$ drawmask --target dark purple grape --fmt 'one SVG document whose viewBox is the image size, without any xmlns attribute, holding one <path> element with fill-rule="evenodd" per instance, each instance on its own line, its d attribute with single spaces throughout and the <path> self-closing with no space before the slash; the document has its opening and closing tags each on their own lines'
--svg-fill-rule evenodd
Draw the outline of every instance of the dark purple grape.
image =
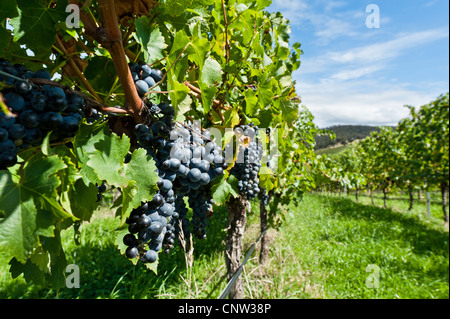
<svg viewBox="0 0 450 319">
<path fill-rule="evenodd" d="M 143 65 L 141 65 L 140 69 L 142 73 L 141 72 L 142 78 L 146 78 L 151 75 L 152 71 L 151 67 L 145 64 Z"/>
<path fill-rule="evenodd" d="M 21 123 L 27 128 L 33 128 L 39 126 L 39 119 L 40 121 L 38 114 L 30 110 L 26 110 L 21 113 L 19 117 Z"/>
<path fill-rule="evenodd" d="M 58 128 L 61 127 L 62 123 L 63 123 L 63 119 L 62 115 L 56 112 L 47 112 L 49 113 L 44 113 L 42 117 L 40 126 L 44 129 L 50 131 Z"/>
<path fill-rule="evenodd" d="M 154 78 L 153 79 L 157 82 L 160 82 L 162 79 L 164 75 L 162 71 L 157 69 L 152 69 L 150 76 Z"/>
<path fill-rule="evenodd" d="M 6 100 L 6 105 L 14 112 L 19 112 L 23 110 L 25 106 L 25 102 L 22 96 L 18 94 L 13 92 L 10 92 L 4 95 L 4 99 Z"/>
<path fill-rule="evenodd" d="M 8 130 L 10 140 L 11 139 L 17 140 L 15 139 L 21 139 L 25 138 L 26 134 L 26 130 L 24 126 L 20 124 L 13 124 Z"/>
<path fill-rule="evenodd" d="M 137 241 L 136 237 L 132 234 L 126 234 L 123 239 L 123 243 L 127 246 L 135 246 L 137 245 Z"/>
<path fill-rule="evenodd" d="M 152 250 L 148 250 L 144 255 L 143 261 L 147 263 L 153 263 L 157 261 L 158 255 L 156 251 Z"/>
<path fill-rule="evenodd" d="M 141 97 L 145 95 L 148 92 L 149 88 L 148 84 L 144 81 L 143 80 L 139 80 L 135 82 L 136 88 L 138 93 Z"/>
<path fill-rule="evenodd" d="M 0 127 L 0 142 L 6 141 L 7 140 L 9 135 L 7 130 L 3 128 Z"/>
<path fill-rule="evenodd" d="M 139 255 L 139 251 L 137 247 L 133 247 L 131 246 L 127 248 L 125 254 L 127 258 L 132 259 L 136 258 Z"/>
<path fill-rule="evenodd" d="M 30 83 L 28 81 L 22 80 L 17 80 L 14 84 L 14 88 L 16 92 L 22 95 L 24 95 L 31 91 L 32 87 Z"/>
</svg>

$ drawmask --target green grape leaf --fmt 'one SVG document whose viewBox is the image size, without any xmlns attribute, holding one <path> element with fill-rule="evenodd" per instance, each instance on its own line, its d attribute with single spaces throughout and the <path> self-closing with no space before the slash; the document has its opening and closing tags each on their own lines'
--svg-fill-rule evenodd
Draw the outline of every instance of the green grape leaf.
<svg viewBox="0 0 450 319">
<path fill-rule="evenodd" d="M 239 195 L 237 184 L 238 182 L 236 178 L 232 175 L 226 178 L 225 174 L 220 181 L 216 183 L 212 186 L 212 195 L 215 202 L 218 206 L 225 204 L 229 199 L 231 195 L 236 199 Z"/>
<path fill-rule="evenodd" d="M 222 77 L 222 70 L 221 66 L 217 61 L 210 57 L 208 58 L 207 58 L 203 66 L 202 72 L 201 74 L 200 81 L 206 84 L 207 85 L 214 85 L 220 82 Z"/>
<path fill-rule="evenodd" d="M 214 86 L 209 86 L 202 83 L 200 83 L 201 95 L 202 100 L 203 114 L 207 114 L 211 109 L 213 102 L 218 91 L 218 88 Z"/>
<path fill-rule="evenodd" d="M 91 154 L 87 165 L 93 169 L 99 179 L 122 190 L 122 208 L 120 212 L 122 224 L 133 208 L 138 207 L 142 202 L 151 200 L 157 189 L 156 183 L 159 178 L 155 171 L 156 167 L 154 162 L 144 149 L 137 149 L 132 153 L 131 160 L 125 164 L 124 160 L 130 149 L 130 141 L 129 137 L 125 135 L 121 138 L 113 133 L 109 136 L 107 136 L 96 144 L 96 151 Z"/>
<path fill-rule="evenodd" d="M 193 62 L 198 66 L 200 71 L 202 71 L 206 60 L 206 56 L 209 52 L 211 47 L 211 43 L 205 37 L 204 39 L 200 38 L 195 38 L 191 43 L 191 45 L 187 48 L 187 52 L 189 60 Z"/>
<path fill-rule="evenodd" d="M 6 48 L 7 48 L 10 42 L 10 34 L 1 24 L 0 26 L 0 51 L 2 51 Z M 5 113 L 7 113 L 7 109 L 4 103 L 2 102 L 0 102 L 0 111 L 2 111 Z M 1 18 L 0 21 L 2 21 Z"/>
<path fill-rule="evenodd" d="M 168 67 L 169 67 L 167 79 L 168 87 L 175 86 L 174 82 L 184 82 L 185 76 L 187 71 L 189 67 L 189 62 L 187 52 L 187 50 L 191 43 L 189 38 L 184 30 L 182 30 L 177 32 L 173 41 L 172 47 L 168 56 L 167 63 Z"/>
<path fill-rule="evenodd" d="M 175 108 L 177 116 L 181 115 L 189 111 L 192 103 L 192 100 L 189 95 L 189 89 L 187 86 L 176 81 L 172 81 L 171 85 L 169 87 L 170 91 L 169 95 L 171 100 L 172 106 Z"/>
<path fill-rule="evenodd" d="M 174 16 L 178 16 L 184 13 L 187 8 L 192 4 L 193 0 L 166 0 L 164 3 L 164 7 L 166 11 L 166 12 L 170 13 L 170 15 Z"/>
<path fill-rule="evenodd" d="M 90 220 L 95 209 L 99 205 L 96 203 L 97 199 L 97 195 L 98 191 L 96 186 L 92 183 L 86 186 L 82 180 L 83 179 L 78 179 L 71 187 L 68 193 L 70 203 L 70 207 L 73 215 L 83 221 L 88 221 Z"/>
<path fill-rule="evenodd" d="M 164 36 L 162 34 L 158 26 L 151 25 L 151 18 L 143 16 L 135 20 L 136 31 L 135 36 L 137 42 L 142 45 L 145 60 L 147 64 L 152 64 L 161 59 L 164 58 L 164 51 L 167 47 Z"/>
<path fill-rule="evenodd" d="M 258 109 L 258 97 L 257 97 L 255 92 L 251 89 L 247 89 L 249 90 L 246 90 L 244 94 L 245 94 L 246 108 L 246 114 L 251 117 L 255 115 Z"/>
<path fill-rule="evenodd" d="M 15 258 L 14 258 L 9 261 L 11 277 L 16 279 L 19 275 L 23 274 L 26 282 L 28 283 L 32 281 L 38 285 L 45 285 L 45 273 L 39 267 L 39 266 L 34 263 L 29 259 L 22 263 Z"/>
<path fill-rule="evenodd" d="M 280 105 L 283 118 L 285 122 L 290 123 L 294 122 L 298 117 L 298 103 L 294 101 L 288 101 L 290 100 L 286 101 L 281 101 Z"/>
<path fill-rule="evenodd" d="M 7 1 L 1 1 L 0 4 L 0 21 L 2 21 L 3 22 L 6 18 L 10 18 L 11 19 L 17 16 L 18 15 L 17 4 L 15 0 L 9 0 Z"/>
<path fill-rule="evenodd" d="M 16 0 L 19 7 L 19 16 L 11 19 L 10 23 L 14 30 L 14 40 L 27 45 L 28 48 L 34 51 L 44 52 L 46 49 L 48 53 L 54 42 L 54 38 L 57 31 L 55 27 L 59 22 L 64 21 L 67 17 L 65 10 L 67 5 L 67 1 L 58 1 L 55 7 L 51 6 L 40 0 Z"/>
<path fill-rule="evenodd" d="M 109 57 L 101 56 L 94 56 L 88 60 L 89 62 L 84 72 L 86 78 L 94 89 L 98 92 L 108 92 L 114 83 L 115 79 L 117 73 L 114 66 Z"/>
<path fill-rule="evenodd" d="M 88 166 L 94 169 L 99 179 L 117 187 L 123 187 L 127 185 L 128 179 L 122 174 L 123 170 L 123 165 L 124 159 L 128 152 L 130 147 L 130 141 L 129 137 L 125 135 L 121 138 L 114 133 L 95 144 L 96 150 L 90 157 L 89 161 L 87 163 Z"/>
<path fill-rule="evenodd" d="M 96 143 L 105 139 L 108 133 L 108 129 L 107 122 L 100 123 L 95 123 L 90 125 L 82 123 L 80 126 L 79 130 L 74 139 L 74 152 L 80 162 L 80 173 L 87 187 L 91 183 L 95 184 L 99 184 L 101 182 L 95 172 L 91 167 L 87 165 L 91 155 L 96 152 Z"/>
<path fill-rule="evenodd" d="M 61 220 L 72 216 L 64 211 L 57 201 L 58 196 L 56 189 L 60 184 L 60 180 L 55 174 L 66 167 L 63 161 L 56 156 L 46 157 L 35 155 L 24 167 L 20 181 L 14 183 L 10 171 L 0 171 L 0 201 L 2 205 L 0 208 L 4 214 L 4 218 L 0 219 L 0 244 L 6 247 L 9 254 L 17 258 L 21 262 L 25 261 L 37 243 L 37 234 L 40 230 L 37 222 L 39 209 L 43 208 L 52 212 L 54 218 Z"/>
</svg>

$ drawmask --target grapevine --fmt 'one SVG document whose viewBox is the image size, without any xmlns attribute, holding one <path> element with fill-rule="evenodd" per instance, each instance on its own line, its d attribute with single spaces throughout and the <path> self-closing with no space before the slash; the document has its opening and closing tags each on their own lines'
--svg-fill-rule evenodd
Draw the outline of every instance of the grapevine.
<svg viewBox="0 0 450 319">
<path fill-rule="evenodd" d="M 1 6 L 0 21 L 12 28 L 0 28 L 0 244 L 8 248 L 12 272 L 43 282 L 51 282 L 55 289 L 62 287 L 66 260 L 59 238 L 62 230 L 88 222 L 99 205 L 109 205 L 102 200 L 107 187 L 115 194 L 111 208 L 120 222 L 117 243 L 121 252 L 135 263 L 140 261 L 156 272 L 160 252 L 171 252 L 179 238 L 194 236 L 205 240 L 208 220 L 213 217 L 215 207 L 235 202 L 235 207 L 243 208 L 246 201 L 256 198 L 263 188 L 269 192 L 278 187 L 285 176 L 268 170 L 262 176 L 262 151 L 258 135 L 259 127 L 279 127 L 282 135 L 289 135 L 298 119 L 298 100 L 291 74 L 300 66 L 300 44 L 289 45 L 289 22 L 280 15 L 266 12 L 268 1 L 248 2 L 217 2 L 209 5 L 196 1 L 167 2 L 146 1 L 144 8 L 133 0 L 67 1 L 72 5 L 79 5 L 82 28 L 67 25 L 67 10 L 63 1 L 42 2 L 17 0 Z M 242 130 L 243 143 L 237 153 L 227 154 L 222 148 L 229 140 L 228 136 L 214 140 L 207 128 L 218 128 L 223 134 L 228 127 Z M 36 262 L 32 255 L 41 252 L 50 262 L 38 264 L 42 271 L 31 274 L 23 265 Z M 227 246 L 240 248 L 242 243 L 231 238 Z M 236 228 L 230 211 L 230 226 L 223 225 L 231 232 Z M 238 265 L 239 255 L 236 249 L 233 263 Z M 23 220 L 23 225 L 8 223 L 13 220 Z M 50 241 L 55 241 L 54 247 L 45 246 Z M 243 161 L 236 164 L 235 155 Z M 197 120 L 206 127 L 198 127 Z"/>
</svg>

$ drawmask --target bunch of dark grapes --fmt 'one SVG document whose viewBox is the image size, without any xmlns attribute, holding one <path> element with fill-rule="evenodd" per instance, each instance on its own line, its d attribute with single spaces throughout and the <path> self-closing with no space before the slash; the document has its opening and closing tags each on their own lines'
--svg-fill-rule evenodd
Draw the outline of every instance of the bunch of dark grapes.
<svg viewBox="0 0 450 319">
<path fill-rule="evenodd" d="M 188 199 L 189 205 L 193 210 L 193 214 L 191 224 L 192 224 L 193 232 L 196 237 L 200 239 L 206 239 L 207 218 L 211 216 L 213 212 L 213 208 L 214 200 L 212 199 L 211 190 L 209 187 L 202 187 L 198 190 L 195 190 L 191 192 Z"/>
<path fill-rule="evenodd" d="M 198 126 L 188 123 L 183 127 L 178 128 L 172 132 L 172 138 L 176 138 L 175 144 L 172 150 L 173 157 L 180 159 L 185 167 L 184 175 L 179 176 L 176 182 L 175 187 L 177 194 L 187 196 L 189 205 L 193 211 L 193 215 L 190 224 L 194 234 L 197 238 L 202 239 L 206 238 L 206 234 L 207 218 L 211 216 L 214 202 L 212 198 L 211 187 L 211 183 L 218 177 L 222 176 L 224 172 L 228 167 L 223 156 L 223 150 L 211 138 L 210 134 L 207 130 L 202 132 Z"/>
<path fill-rule="evenodd" d="M 231 169 L 230 173 L 237 177 L 239 192 L 249 200 L 257 197 L 260 192 L 259 183 L 259 171 L 261 167 L 261 161 L 263 149 L 258 138 L 258 127 L 252 124 L 248 125 L 245 125 L 235 128 L 235 132 L 239 140 L 242 140 L 238 150 L 236 165 Z"/>
<path fill-rule="evenodd" d="M 129 65 L 132 76 L 134 82 L 137 90 L 141 98 L 146 95 L 150 88 L 154 87 L 157 83 L 161 81 L 163 77 L 163 72 L 157 69 L 152 69 L 149 65 L 145 64 L 132 63 Z"/>
<path fill-rule="evenodd" d="M 194 225 L 194 232 L 199 238 L 204 238 L 206 233 L 206 215 L 212 213 L 212 201 L 209 186 L 213 180 L 222 175 L 227 166 L 222 155 L 222 150 L 211 138 L 208 131 L 202 133 L 200 128 L 188 124 L 176 128 L 174 121 L 174 108 L 165 102 L 158 105 L 151 105 L 150 112 L 155 120 L 147 125 L 139 124 L 134 128 L 140 147 L 146 149 L 148 154 L 155 160 L 159 179 L 158 183 L 159 191 L 155 196 L 152 202 L 144 203 L 139 209 L 134 210 L 127 222 L 129 226 L 129 233 L 124 238 L 124 243 L 128 246 L 127 253 L 127 258 L 134 258 L 140 255 L 140 260 L 144 262 L 154 262 L 159 251 L 163 249 L 167 254 L 173 248 L 178 235 L 182 229 L 185 237 L 190 235 L 189 224 Z M 188 197 L 190 205 L 194 212 L 194 218 L 190 224 L 187 220 L 187 209 L 183 199 L 184 195 Z"/>
<path fill-rule="evenodd" d="M 159 190 L 150 202 L 144 203 L 137 209 L 133 210 L 127 221 L 129 233 L 123 238 L 124 244 L 128 246 L 126 252 L 126 256 L 131 259 L 135 258 L 139 256 L 141 261 L 145 263 L 152 263 L 157 260 L 158 252 L 162 250 L 165 237 L 168 231 L 173 232 L 172 226 L 168 225 L 179 215 L 175 212 L 175 194 L 173 188 L 173 183 L 176 177 L 176 167 L 171 167 L 167 161 L 170 155 L 170 146 L 169 141 L 171 125 L 166 125 L 167 117 L 173 117 L 174 111 L 170 105 L 166 104 L 161 105 L 159 114 L 161 117 L 150 125 L 140 124 L 136 125 L 135 130 L 135 134 L 138 140 L 139 146 L 147 150 L 148 155 L 152 156 L 156 163 L 159 180 L 157 183 Z M 179 166 L 181 163 L 172 163 Z"/>
<path fill-rule="evenodd" d="M 140 207 L 132 211 L 127 221 L 129 233 L 124 236 L 123 241 L 127 248 L 125 254 L 128 259 L 133 259 L 139 256 L 141 261 L 145 263 L 154 263 L 157 259 L 158 253 L 162 248 L 164 237 L 167 230 L 166 228 L 168 221 L 167 219 L 173 211 L 172 205 L 166 202 L 163 196 L 159 193 L 153 196 L 152 201 L 145 203 Z"/>
<path fill-rule="evenodd" d="M 12 65 L 8 61 L 0 60 L 0 85 L 3 101 L 7 106 L 9 113 L 0 112 L 0 170 L 15 165 L 17 161 L 17 153 L 27 148 L 40 145 L 48 132 L 53 131 L 50 141 L 55 142 L 74 136 L 84 115 L 82 109 L 85 103 L 84 98 L 75 94 L 66 94 L 64 90 L 55 86 L 46 85 L 38 86 L 31 83 L 26 79 L 37 78 L 50 80 L 51 76 L 46 70 L 34 72 L 27 70 L 23 65 Z"/>
</svg>

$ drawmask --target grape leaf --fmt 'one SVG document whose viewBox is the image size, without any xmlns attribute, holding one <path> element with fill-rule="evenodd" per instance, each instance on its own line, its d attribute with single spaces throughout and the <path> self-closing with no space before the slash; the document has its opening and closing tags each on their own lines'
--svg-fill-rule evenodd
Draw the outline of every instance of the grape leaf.
<svg viewBox="0 0 450 319">
<path fill-rule="evenodd" d="M 283 118 L 287 123 L 291 123 L 297 119 L 298 111 L 298 105 L 295 101 L 291 101 L 287 100 L 289 101 L 281 101 L 280 105 Z"/>
<path fill-rule="evenodd" d="M 96 186 L 91 183 L 87 187 L 81 179 L 78 179 L 72 186 L 68 193 L 69 197 L 70 205 L 73 215 L 83 221 L 89 221 L 94 211 L 97 206 L 97 195 L 98 191 Z"/>
<path fill-rule="evenodd" d="M 212 194 L 213 198 L 217 205 L 222 205 L 228 201 L 231 195 L 236 199 L 239 195 L 237 185 L 238 181 L 233 175 L 229 176 L 227 180 L 225 174 L 221 180 L 212 186 Z"/>
<path fill-rule="evenodd" d="M 189 111 L 192 100 L 189 95 L 189 88 L 183 84 L 176 81 L 172 81 L 172 82 L 169 86 L 170 92 L 169 94 L 172 105 L 175 109 L 178 116 Z"/>
<path fill-rule="evenodd" d="M 151 64 L 163 58 L 164 58 L 164 51 L 167 46 L 164 38 L 158 26 L 153 26 L 150 24 L 151 20 L 149 17 L 144 16 L 139 18 L 135 20 L 136 31 L 135 36 L 137 42 L 141 44 L 143 48 L 144 58 L 147 64 Z"/>
<path fill-rule="evenodd" d="M 122 224 L 133 208 L 137 208 L 143 201 L 150 201 L 157 190 L 156 182 L 159 178 L 156 172 L 156 167 L 154 162 L 144 149 L 137 149 L 132 153 L 131 160 L 125 164 L 124 160 L 130 149 L 130 141 L 129 137 L 125 135 L 121 138 L 114 133 L 95 144 L 96 149 L 90 156 L 86 166 L 91 167 L 100 180 L 106 181 L 110 185 L 121 188 L 122 192 L 122 208 L 120 212 Z"/>
<path fill-rule="evenodd" d="M 15 257 L 21 262 L 25 261 L 37 243 L 37 236 L 40 230 L 37 220 L 39 214 L 38 209 L 44 208 L 52 212 L 54 218 L 61 220 L 72 216 L 63 210 L 57 201 L 58 196 L 55 189 L 60 185 L 60 180 L 55 174 L 66 167 L 63 161 L 56 156 L 46 157 L 36 155 L 24 167 L 21 178 L 19 182 L 14 182 L 10 171 L 0 171 L 0 203 L 2 203 L 0 210 L 3 211 L 5 218 L 0 219 L 0 244 L 6 246 L 8 253 Z"/>
<path fill-rule="evenodd" d="M 86 78 L 94 89 L 99 92 L 108 92 L 114 83 L 117 72 L 116 71 L 114 65 L 108 57 L 102 56 L 95 56 L 89 59 L 89 63 L 85 69 L 84 74 Z"/>
<path fill-rule="evenodd" d="M 109 184 L 118 187 L 124 187 L 128 184 L 128 180 L 123 174 L 123 161 L 129 150 L 130 146 L 130 141 L 129 137 L 125 135 L 121 138 L 114 133 L 110 136 L 106 136 L 106 138 L 95 144 L 96 150 L 92 154 L 87 164 L 89 167 L 93 168 L 100 180 L 106 181 Z"/>
<path fill-rule="evenodd" d="M 202 101 L 202 105 L 204 114 L 206 114 L 210 111 L 213 104 L 214 99 L 218 91 L 218 88 L 214 86 L 209 86 L 202 83 L 200 83 L 201 95 Z"/>
<path fill-rule="evenodd" d="M 212 85 L 216 84 L 221 81 L 222 73 L 222 69 L 220 65 L 217 61 L 210 57 L 208 58 L 207 58 L 203 66 L 202 73 L 200 78 L 201 79 L 199 80 L 208 85 Z"/>
<path fill-rule="evenodd" d="M 9 18 L 11 19 L 17 16 L 18 14 L 17 8 L 17 4 L 15 0 L 9 0 L 7 1 L 1 1 L 0 4 L 0 20 L 3 24 L 4 19 Z"/>
<path fill-rule="evenodd" d="M 246 108 L 246 114 L 249 116 L 254 116 L 256 113 L 258 109 L 258 99 L 255 92 L 251 89 L 247 89 L 249 90 L 246 90 L 244 94 L 245 94 Z"/>
<path fill-rule="evenodd" d="M 165 10 L 171 14 L 173 16 L 178 16 L 184 13 L 187 8 L 192 4 L 193 0 L 166 0 L 164 4 Z"/>
<path fill-rule="evenodd" d="M 85 124 L 81 124 L 79 130 L 74 139 L 74 151 L 78 158 L 81 163 L 80 172 L 84 182 L 87 187 L 90 183 L 96 184 L 95 183 L 99 184 L 101 182 L 92 168 L 86 164 L 89 160 L 91 155 L 96 151 L 96 143 L 100 141 L 105 139 L 108 133 L 107 121 L 102 123 L 96 123 L 91 125 Z"/>
<path fill-rule="evenodd" d="M 167 63 L 169 67 L 167 81 L 168 79 L 168 85 L 175 85 L 172 83 L 176 81 L 183 82 L 187 71 L 189 67 L 189 62 L 188 57 L 186 54 L 187 49 L 191 43 L 189 38 L 184 30 L 182 30 L 177 32 L 173 41 L 172 47 L 168 56 Z"/>
<path fill-rule="evenodd" d="M 23 263 L 19 261 L 14 257 L 9 263 L 11 276 L 13 279 L 16 278 L 23 273 L 25 281 L 28 283 L 32 281 L 38 285 L 45 285 L 45 272 L 42 271 L 37 264 L 33 263 L 29 258 Z"/>
<path fill-rule="evenodd" d="M 28 48 L 36 52 L 44 52 L 46 49 L 48 53 L 54 42 L 54 38 L 56 34 L 56 30 L 55 25 L 67 18 L 65 11 L 67 5 L 67 1 L 58 1 L 56 7 L 53 7 L 40 0 L 16 0 L 19 7 L 19 16 L 12 19 L 10 23 L 14 30 L 14 40 L 22 44 L 26 44 Z"/>
<path fill-rule="evenodd" d="M 3 51 L 8 45 L 10 41 L 10 38 L 9 31 L 7 31 L 4 27 L 0 25 L 0 51 Z M 4 108 L 4 105 L 1 101 L 0 104 L 0 111 L 3 111 L 5 114 L 6 112 L 6 105 Z"/>
</svg>

